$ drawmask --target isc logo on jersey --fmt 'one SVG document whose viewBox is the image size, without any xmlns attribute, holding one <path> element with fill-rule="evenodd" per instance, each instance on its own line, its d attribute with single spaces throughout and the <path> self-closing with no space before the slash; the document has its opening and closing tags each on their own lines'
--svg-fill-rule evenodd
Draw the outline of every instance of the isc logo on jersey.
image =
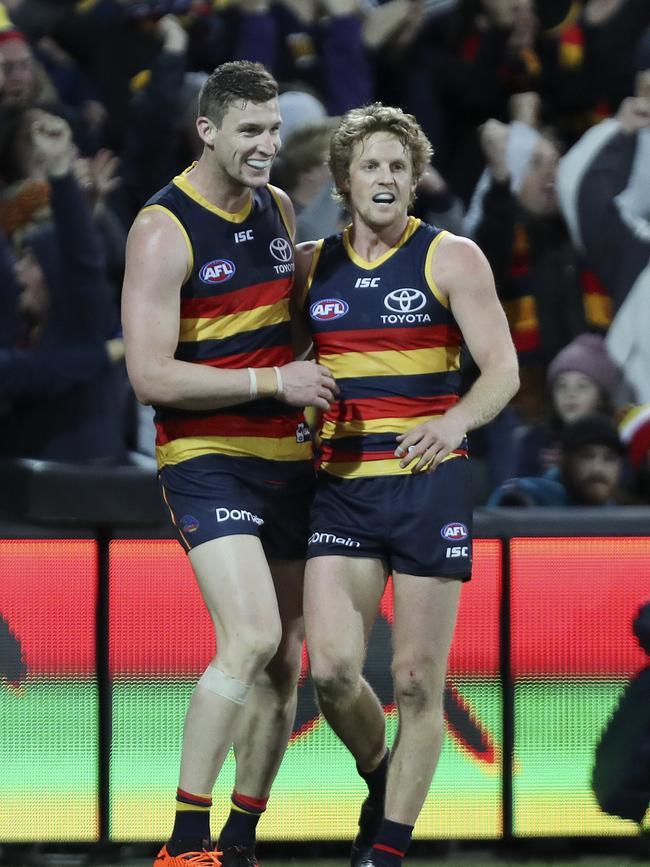
<svg viewBox="0 0 650 867">
<path fill-rule="evenodd" d="M 340 299 L 325 299 L 314 303 L 310 306 L 310 317 L 315 320 L 322 321 L 328 321 L 340 318 L 347 314 L 349 307 L 348 303 Z"/>
<path fill-rule="evenodd" d="M 203 265 L 199 273 L 200 280 L 207 284 L 217 284 L 222 283 L 232 278 L 236 271 L 236 267 L 232 261 L 225 259 L 215 259 Z"/>
</svg>

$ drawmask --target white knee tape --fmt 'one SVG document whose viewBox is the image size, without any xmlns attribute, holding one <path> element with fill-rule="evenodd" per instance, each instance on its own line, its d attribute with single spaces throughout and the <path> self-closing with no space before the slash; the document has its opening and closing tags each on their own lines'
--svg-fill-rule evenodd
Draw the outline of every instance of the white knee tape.
<svg viewBox="0 0 650 867">
<path fill-rule="evenodd" d="M 209 665 L 199 680 L 199 684 L 210 691 L 232 701 L 237 704 L 243 705 L 245 702 L 252 685 L 241 681 L 229 675 L 217 668 Z"/>
</svg>

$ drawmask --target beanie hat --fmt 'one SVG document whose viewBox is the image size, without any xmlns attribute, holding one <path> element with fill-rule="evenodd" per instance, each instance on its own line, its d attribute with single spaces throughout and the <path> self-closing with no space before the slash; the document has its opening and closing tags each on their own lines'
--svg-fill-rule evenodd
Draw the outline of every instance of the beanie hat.
<svg viewBox="0 0 650 867">
<path fill-rule="evenodd" d="M 603 414 L 595 413 L 583 417 L 567 425 L 560 434 L 562 448 L 565 453 L 573 452 L 587 445 L 604 445 L 621 454 L 625 453 L 625 447 L 619 437 L 617 426 L 613 419 Z"/>
<path fill-rule="evenodd" d="M 603 338 L 595 334 L 584 333 L 578 336 L 562 350 L 553 360 L 549 366 L 547 374 L 547 381 L 550 386 L 559 374 L 568 371 L 579 371 L 594 380 L 608 396 L 612 395 L 620 381 L 620 372 L 617 366 L 608 355 Z"/>
<path fill-rule="evenodd" d="M 650 448 L 650 404 L 643 404 L 632 409 L 624 416 L 619 425 L 619 431 L 622 441 L 627 447 L 630 460 L 635 467 L 639 466 L 643 461 Z"/>
<path fill-rule="evenodd" d="M 285 91 L 279 95 L 278 102 L 282 119 L 282 136 L 285 140 L 292 129 L 298 125 L 324 118 L 327 114 L 324 106 L 316 97 L 307 92 L 299 91 Z"/>
</svg>

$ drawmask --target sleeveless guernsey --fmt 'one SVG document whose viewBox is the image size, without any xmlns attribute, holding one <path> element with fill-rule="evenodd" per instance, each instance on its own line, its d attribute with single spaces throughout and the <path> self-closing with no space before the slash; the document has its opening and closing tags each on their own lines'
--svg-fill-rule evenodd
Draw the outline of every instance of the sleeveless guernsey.
<svg viewBox="0 0 650 867">
<path fill-rule="evenodd" d="M 187 180 L 187 170 L 151 198 L 143 210 L 163 210 L 179 225 L 188 247 L 190 266 L 180 293 L 180 329 L 175 358 L 188 362 L 230 369 L 281 366 L 294 360 L 290 331 L 289 304 L 294 268 L 293 248 L 278 193 L 271 185 L 251 192 L 250 202 L 237 214 L 226 213 L 203 198 Z M 159 468 L 207 454 L 260 458 L 276 461 L 311 460 L 311 445 L 303 412 L 274 399 L 263 399 L 230 407 L 206 411 L 188 411 L 156 406 L 156 449 Z"/>
<path fill-rule="evenodd" d="M 444 233 L 410 216 L 405 232 L 395 247 L 373 262 L 366 262 L 353 251 L 346 231 L 318 242 L 306 288 L 306 304 L 319 362 L 328 367 L 339 385 L 341 395 L 322 419 L 320 469 L 342 478 L 411 474 L 411 466 L 401 469 L 394 453 L 397 435 L 434 416 L 441 415 L 458 401 L 460 348 L 463 338 L 445 297 L 429 277 L 431 258 Z M 466 441 L 445 460 L 467 454 Z"/>
</svg>

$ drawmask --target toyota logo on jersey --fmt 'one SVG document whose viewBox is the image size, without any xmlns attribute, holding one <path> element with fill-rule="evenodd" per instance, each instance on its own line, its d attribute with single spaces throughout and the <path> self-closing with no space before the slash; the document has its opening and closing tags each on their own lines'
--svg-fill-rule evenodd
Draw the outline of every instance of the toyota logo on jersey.
<svg viewBox="0 0 650 867">
<path fill-rule="evenodd" d="M 289 262 L 292 257 L 292 246 L 285 238 L 277 237 L 270 242 L 269 248 L 272 255 L 275 259 L 281 262 Z"/>
<path fill-rule="evenodd" d="M 390 292 L 384 299 L 385 307 L 389 310 L 396 313 L 409 313 L 417 311 L 423 308 L 426 303 L 426 297 L 422 291 L 412 288 L 403 288 Z"/>
<path fill-rule="evenodd" d="M 207 284 L 216 284 L 224 282 L 232 278 L 236 271 L 236 267 L 232 261 L 225 259 L 215 259 L 203 265 L 199 273 L 200 280 Z"/>
<path fill-rule="evenodd" d="M 328 321 L 340 318 L 348 312 L 349 306 L 346 302 L 340 299 L 325 299 L 313 303 L 310 308 L 310 317 L 315 320 L 322 321 Z"/>
</svg>

